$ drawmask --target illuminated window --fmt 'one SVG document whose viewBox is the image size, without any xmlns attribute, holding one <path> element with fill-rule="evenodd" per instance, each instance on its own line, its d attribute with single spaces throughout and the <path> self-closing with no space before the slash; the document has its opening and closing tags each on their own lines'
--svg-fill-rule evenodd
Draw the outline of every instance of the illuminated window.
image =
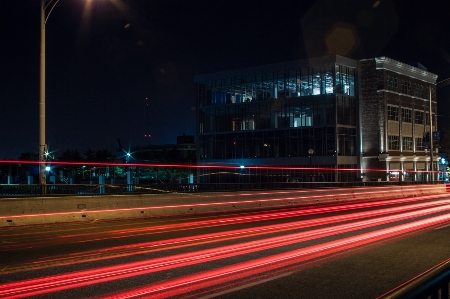
<svg viewBox="0 0 450 299">
<path fill-rule="evenodd" d="M 336 65 L 335 74 L 336 72 L 335 81 L 335 89 L 336 93 L 346 94 L 352 96 L 354 95 L 354 69 L 340 65 Z"/>
<path fill-rule="evenodd" d="M 313 95 L 317 95 L 321 94 L 321 83 L 320 68 L 313 68 L 313 83 L 312 81 L 313 89 Z"/>
</svg>

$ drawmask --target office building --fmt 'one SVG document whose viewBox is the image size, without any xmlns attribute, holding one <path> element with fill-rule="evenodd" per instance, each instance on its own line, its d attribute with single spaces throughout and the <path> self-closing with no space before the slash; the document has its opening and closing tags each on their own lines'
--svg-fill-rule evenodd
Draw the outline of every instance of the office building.
<svg viewBox="0 0 450 299">
<path fill-rule="evenodd" d="M 369 178 L 377 178 L 381 180 L 411 180 L 415 181 L 432 180 L 428 172 L 431 168 L 431 154 L 433 154 L 433 170 L 437 170 L 437 147 L 432 145 L 433 137 L 435 146 L 439 135 L 431 132 L 437 132 L 436 113 L 437 105 L 435 89 L 437 75 L 429 72 L 421 65 L 413 66 L 385 57 L 360 60 L 360 89 L 359 100 L 361 108 L 360 118 L 362 123 L 359 129 L 361 153 L 361 168 L 362 174 L 370 174 Z M 430 111 L 432 111 L 432 127 L 430 130 Z M 373 170 L 386 170 L 384 171 L 370 171 Z"/>
<path fill-rule="evenodd" d="M 199 182 L 236 182 L 236 178 L 250 182 L 261 178 L 278 181 L 312 181 L 396 180 L 407 179 L 400 175 L 392 176 L 389 171 L 399 172 L 403 169 L 415 169 L 410 163 L 418 169 L 427 168 L 424 164 L 429 158 L 424 154 L 421 134 L 428 129 L 424 124 L 426 116 L 427 88 L 435 82 L 437 76 L 421 69 L 386 58 L 378 58 L 359 61 L 337 55 L 301 60 L 196 76 L 197 98 L 197 163 L 242 167 L 235 176 L 215 175 L 221 171 L 207 169 L 199 171 Z M 263 176 L 261 172 L 242 176 L 248 166 L 263 166 L 278 167 L 279 171 L 273 171 Z M 296 167 L 314 168 L 314 171 L 292 171 L 287 169 Z M 397 123 L 388 118 L 395 112 L 397 107 Z"/>
</svg>

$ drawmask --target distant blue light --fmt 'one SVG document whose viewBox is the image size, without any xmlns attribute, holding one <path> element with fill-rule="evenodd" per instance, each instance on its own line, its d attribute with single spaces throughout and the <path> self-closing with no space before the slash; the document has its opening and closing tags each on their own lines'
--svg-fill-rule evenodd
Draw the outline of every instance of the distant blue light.
<svg viewBox="0 0 450 299">
<path fill-rule="evenodd" d="M 241 169 L 245 168 L 245 166 L 241 165 L 240 167 Z"/>
</svg>

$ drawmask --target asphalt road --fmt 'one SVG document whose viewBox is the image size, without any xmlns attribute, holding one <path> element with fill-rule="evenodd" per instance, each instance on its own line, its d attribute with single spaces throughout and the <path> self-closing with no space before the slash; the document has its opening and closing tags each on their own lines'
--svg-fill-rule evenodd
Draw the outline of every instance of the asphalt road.
<svg viewBox="0 0 450 299">
<path fill-rule="evenodd" d="M 0 228 L 0 298 L 213 298 L 375 298 L 450 257 L 450 198 L 443 195 L 379 201 L 354 201 L 345 203 L 314 205 L 285 209 L 238 212 L 180 217 L 146 218 L 115 221 L 72 223 L 40 226 Z"/>
</svg>

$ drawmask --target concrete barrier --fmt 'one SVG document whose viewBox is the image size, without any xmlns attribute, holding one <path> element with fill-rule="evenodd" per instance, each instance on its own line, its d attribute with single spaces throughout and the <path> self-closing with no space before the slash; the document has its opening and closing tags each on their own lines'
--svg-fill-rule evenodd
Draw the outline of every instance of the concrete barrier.
<svg viewBox="0 0 450 299">
<path fill-rule="evenodd" d="M 341 201 L 364 200 L 387 198 L 399 198 L 428 195 L 446 194 L 449 190 L 443 185 L 420 185 L 402 186 L 318 189 L 312 190 L 293 190 L 238 192 L 220 193 L 180 193 L 141 195 L 87 196 L 17 198 L 0 198 L 0 227 L 10 226 L 43 224 L 63 222 L 88 221 L 127 218 L 164 216 L 203 213 L 222 212 L 236 210 L 250 210 L 279 207 L 294 206 Z"/>
</svg>

